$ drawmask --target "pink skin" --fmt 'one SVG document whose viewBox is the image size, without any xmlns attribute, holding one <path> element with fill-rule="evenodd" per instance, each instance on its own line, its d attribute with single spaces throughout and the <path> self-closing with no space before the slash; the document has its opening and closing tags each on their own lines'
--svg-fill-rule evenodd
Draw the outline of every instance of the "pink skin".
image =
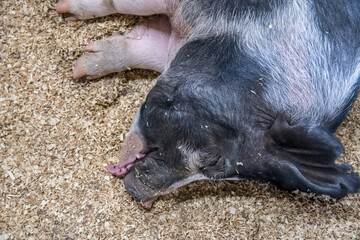
<svg viewBox="0 0 360 240">
<path fill-rule="evenodd" d="M 115 72 L 120 72 L 127 69 L 136 68 L 149 69 L 161 72 L 165 70 L 177 51 L 181 46 L 183 41 L 173 31 L 168 17 L 163 16 L 137 27 L 129 33 L 124 36 L 115 36 L 88 44 L 84 49 L 85 54 L 75 63 L 73 77 L 76 79 L 83 77 L 96 78 Z M 66 20 L 88 19 L 116 13 L 142 15 L 165 14 L 169 15 L 165 0 L 65 0 L 59 0 L 55 7 L 58 12 L 70 14 Z"/>
<path fill-rule="evenodd" d="M 82 1 L 76 0 L 59 0 L 56 6 L 56 10 L 61 13 L 68 13 L 66 20 L 70 21 L 90 19 L 95 17 L 99 17 L 108 15 L 113 14 L 117 12 L 110 0 L 80 0 Z"/>
<path fill-rule="evenodd" d="M 116 176 L 124 177 L 129 171 L 136 160 L 143 158 L 146 155 L 142 153 L 139 153 L 144 150 L 144 147 L 143 142 L 139 134 L 135 132 L 131 132 L 126 138 L 122 149 L 120 153 L 119 161 L 118 165 L 114 165 L 108 166 L 108 171 L 112 174 Z"/>
<path fill-rule="evenodd" d="M 118 72 L 128 69 L 135 68 L 149 69 L 161 72 L 164 71 L 168 58 L 169 41 L 171 32 L 171 27 L 167 17 L 160 17 L 141 26 L 137 27 L 129 33 L 124 36 L 120 35 L 107 38 L 88 44 L 84 49 L 85 53 L 75 64 L 73 76 L 76 79 L 86 76 L 93 78 L 97 78 L 111 73 Z"/>
<path fill-rule="evenodd" d="M 71 13 L 71 18 L 66 20 L 79 20 L 90 19 L 104 16 L 116 13 L 125 14 L 144 16 L 148 16 L 158 14 L 167 14 L 167 8 L 165 0 L 101 0 L 59 0 L 56 6 L 56 10 L 61 13 Z"/>
</svg>

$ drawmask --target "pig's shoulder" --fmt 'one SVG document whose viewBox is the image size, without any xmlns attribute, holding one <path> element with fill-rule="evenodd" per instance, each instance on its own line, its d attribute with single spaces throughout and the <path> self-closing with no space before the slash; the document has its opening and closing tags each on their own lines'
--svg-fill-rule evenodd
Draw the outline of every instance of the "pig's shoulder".
<svg viewBox="0 0 360 240">
<path fill-rule="evenodd" d="M 356 43 L 357 47 L 359 47 L 360 41 L 360 1 L 354 0 L 329 0 L 327 1 L 314 1 L 314 8 L 315 14 L 318 20 L 320 28 L 329 38 L 342 43 L 343 44 L 348 42 L 352 44 Z"/>
</svg>

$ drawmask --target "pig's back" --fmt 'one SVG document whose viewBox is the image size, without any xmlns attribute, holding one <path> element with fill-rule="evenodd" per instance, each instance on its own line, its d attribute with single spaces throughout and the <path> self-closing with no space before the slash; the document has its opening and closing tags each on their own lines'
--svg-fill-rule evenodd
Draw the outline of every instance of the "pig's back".
<svg viewBox="0 0 360 240">
<path fill-rule="evenodd" d="M 295 121 L 305 120 L 328 126 L 333 131 L 340 124 L 355 98 L 359 84 L 360 66 L 359 60 L 360 56 L 360 3 L 356 1 L 339 1 L 335 0 L 321 1 L 293 0 L 294 1 L 264 0 L 253 1 L 211 0 L 180 0 L 181 6 L 172 19 L 175 30 L 190 42 L 196 39 L 206 39 L 210 37 L 218 36 L 231 39 L 241 53 L 256 62 L 266 74 L 261 77 L 262 87 L 262 95 L 275 111 L 287 113 Z"/>
</svg>

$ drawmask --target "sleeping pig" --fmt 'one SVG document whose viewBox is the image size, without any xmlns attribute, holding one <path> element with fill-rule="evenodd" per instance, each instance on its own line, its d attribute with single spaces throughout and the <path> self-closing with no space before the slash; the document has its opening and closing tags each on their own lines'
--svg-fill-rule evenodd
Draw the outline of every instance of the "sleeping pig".
<svg viewBox="0 0 360 240">
<path fill-rule="evenodd" d="M 123 177 L 126 190 L 144 207 L 149 209 L 156 198 L 190 182 L 202 179 L 261 179 L 272 183 L 285 190 L 297 190 L 327 195 L 333 198 L 340 198 L 359 190 L 359 175 L 351 170 L 349 164 L 335 164 L 336 160 L 344 150 L 341 142 L 333 135 L 350 109 L 358 93 L 360 82 L 360 1 L 353 0 L 132 0 L 60 0 L 56 6 L 58 12 L 67 13 L 68 20 L 81 20 L 117 13 L 147 16 L 159 15 L 142 26 L 138 26 L 124 36 L 115 36 L 91 43 L 84 48 L 85 54 L 75 63 L 74 78 L 88 77 L 95 78 L 130 68 L 152 69 L 162 73 L 138 111 L 120 154 L 119 164 L 107 167 L 111 174 Z"/>
</svg>

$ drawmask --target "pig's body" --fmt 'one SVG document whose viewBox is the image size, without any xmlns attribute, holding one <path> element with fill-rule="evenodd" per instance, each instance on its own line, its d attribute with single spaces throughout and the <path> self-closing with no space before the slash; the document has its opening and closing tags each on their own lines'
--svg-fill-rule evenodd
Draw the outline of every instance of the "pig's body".
<svg viewBox="0 0 360 240">
<path fill-rule="evenodd" d="M 163 72 L 140 109 L 122 151 L 119 165 L 108 167 L 111 173 L 125 177 L 125 186 L 133 197 L 147 207 L 158 196 L 189 182 L 199 179 L 236 179 L 247 178 L 268 180 L 287 190 L 297 189 L 340 198 L 359 189 L 359 174 L 349 172 L 350 168 L 347 164 L 338 165 L 333 162 L 343 152 L 343 147 L 333 134 L 345 117 L 357 95 L 359 86 L 360 64 L 360 2 L 353 0 L 294 0 L 290 1 L 270 0 L 158 0 L 154 1 L 106 0 L 97 0 L 99 7 L 87 5 L 85 0 L 72 1 L 64 0 L 58 4 L 58 11 L 74 13 L 73 18 L 91 18 L 90 10 L 83 10 L 90 7 L 93 15 L 101 16 L 117 12 L 140 15 L 167 14 L 169 18 L 164 17 L 137 28 L 127 35 L 92 43 L 85 49 L 89 52 L 77 62 L 74 77 L 89 76 L 95 77 L 130 67 L 148 68 Z M 115 55 L 105 53 L 109 46 L 115 46 L 118 50 Z M 101 68 L 95 69 L 100 64 Z"/>
</svg>

